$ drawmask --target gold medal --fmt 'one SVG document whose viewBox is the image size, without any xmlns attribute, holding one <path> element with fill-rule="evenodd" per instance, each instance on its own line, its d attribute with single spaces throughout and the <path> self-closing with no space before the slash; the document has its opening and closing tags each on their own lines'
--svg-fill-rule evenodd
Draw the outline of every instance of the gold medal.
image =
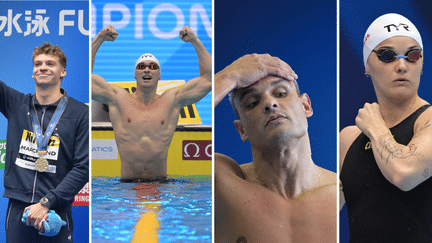
<svg viewBox="0 0 432 243">
<path fill-rule="evenodd" d="M 40 157 L 36 160 L 35 165 L 36 170 L 40 172 L 46 172 L 48 168 L 49 164 L 49 163 L 47 159 L 43 157 L 47 152 L 45 151 L 39 151 L 38 153 Z"/>
<path fill-rule="evenodd" d="M 37 171 L 42 172 L 46 172 L 46 169 L 47 171 L 49 165 L 48 160 L 42 157 L 38 159 L 35 163 L 35 167 Z"/>
</svg>

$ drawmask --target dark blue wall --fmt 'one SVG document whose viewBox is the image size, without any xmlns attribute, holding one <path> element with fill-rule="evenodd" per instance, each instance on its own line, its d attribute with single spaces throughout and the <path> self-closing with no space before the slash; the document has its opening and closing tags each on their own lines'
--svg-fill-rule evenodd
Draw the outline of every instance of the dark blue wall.
<svg viewBox="0 0 432 243">
<path fill-rule="evenodd" d="M 276 56 L 288 63 L 299 76 L 298 82 L 302 93 L 307 93 L 311 100 L 314 113 L 312 117 L 308 119 L 313 159 L 316 164 L 330 170 L 336 172 L 336 138 L 337 134 L 336 119 L 336 40 L 336 9 L 336 1 L 279 1 L 275 0 L 265 1 L 237 1 L 221 0 L 215 2 L 215 72 L 219 71 L 243 55 L 254 53 L 268 53 L 272 56 Z M 241 164 L 253 161 L 249 142 L 242 142 L 233 124 L 236 117 L 229 102 L 227 97 L 215 108 L 214 135 L 215 152 L 225 154 L 231 157 Z"/>
<path fill-rule="evenodd" d="M 431 16 L 432 4 L 430 1 L 421 1 L 417 0 L 405 1 L 398 0 L 392 1 L 379 0 L 355 1 L 341 0 L 340 3 L 340 130 L 349 125 L 354 125 L 358 110 L 363 107 L 365 102 L 376 102 L 376 97 L 371 80 L 365 77 L 365 70 L 363 62 L 363 37 L 369 25 L 378 17 L 387 13 L 398 13 L 408 18 L 418 29 L 422 36 L 424 48 L 424 72 L 421 78 L 421 82 L 419 92 L 420 97 L 430 102 L 432 97 L 431 80 L 432 76 L 429 59 L 432 55 L 431 35 L 432 33 L 432 14 Z M 340 215 L 340 243 L 348 242 L 349 230 L 347 223 L 347 217 L 346 208 L 345 206 Z"/>
</svg>

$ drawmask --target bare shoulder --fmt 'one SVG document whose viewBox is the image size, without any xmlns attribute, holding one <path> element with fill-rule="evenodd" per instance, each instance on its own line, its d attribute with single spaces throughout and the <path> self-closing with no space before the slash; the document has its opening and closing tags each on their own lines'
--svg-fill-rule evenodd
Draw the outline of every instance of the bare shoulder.
<svg viewBox="0 0 432 243">
<path fill-rule="evenodd" d="M 342 169 L 343 163 L 345 156 L 348 151 L 348 150 L 357 137 L 361 134 L 361 130 L 356 126 L 349 126 L 347 127 L 346 127 L 341 131 L 339 135 L 340 145 L 340 154 L 339 159 L 340 165 L 339 163 L 339 168 Z"/>
<path fill-rule="evenodd" d="M 244 179 L 249 182 L 257 184 L 262 185 L 262 182 L 257 179 L 257 176 L 254 169 L 253 164 L 252 162 L 248 163 L 247 163 L 240 165 L 242 172 L 244 176 Z"/>
<path fill-rule="evenodd" d="M 132 94 L 131 94 L 126 90 L 124 88 L 117 85 L 108 83 L 108 84 L 114 95 L 114 100 L 113 104 L 121 103 L 122 99 L 123 101 L 125 97 L 132 97 Z"/>
<path fill-rule="evenodd" d="M 335 172 L 331 171 L 321 167 L 319 167 L 319 169 L 322 175 L 324 180 L 323 182 L 326 184 L 331 184 L 336 182 L 337 181 L 337 177 Z"/>
<path fill-rule="evenodd" d="M 324 168 L 318 167 L 319 173 L 315 178 L 315 186 L 309 190 L 306 194 L 308 198 L 317 200 L 329 204 L 328 207 L 333 207 L 333 205 L 337 200 L 337 195 L 338 181 L 337 174 Z"/>
<path fill-rule="evenodd" d="M 172 87 L 174 88 L 170 88 L 165 91 L 161 94 L 161 98 L 162 96 L 164 97 L 168 97 L 166 98 L 170 97 L 174 99 L 175 99 L 176 96 L 179 92 L 181 88 L 182 87 Z"/>
<path fill-rule="evenodd" d="M 162 96 L 169 96 L 174 95 L 179 92 L 179 91 L 181 87 L 172 87 L 174 88 L 170 88 L 164 91 L 161 95 Z"/>
<path fill-rule="evenodd" d="M 431 106 L 425 110 L 418 118 L 415 123 L 414 132 L 422 132 L 427 129 L 432 129 L 432 106 Z"/>
<path fill-rule="evenodd" d="M 354 126 L 349 126 L 344 128 L 340 133 L 340 142 L 343 143 L 347 143 L 352 144 L 352 143 L 359 134 L 360 136 L 361 131 L 357 126 L 353 125 Z"/>
<path fill-rule="evenodd" d="M 330 189 L 330 191 L 336 188 L 338 180 L 337 175 L 335 172 L 325 169 L 321 167 L 317 167 L 319 168 L 321 178 L 318 178 L 318 184 L 317 182 L 318 188 L 323 188 Z"/>
<path fill-rule="evenodd" d="M 220 176 L 229 175 L 235 175 L 240 178 L 245 179 L 242 169 L 238 163 L 236 161 L 229 157 L 225 155 L 219 153 L 215 153 L 214 162 L 215 160 L 215 173 L 216 177 Z"/>
<path fill-rule="evenodd" d="M 158 95 L 158 100 L 163 102 L 165 104 L 170 106 L 175 105 L 176 96 L 179 91 L 180 88 L 178 87 L 173 87 L 175 88 L 171 88 L 163 92 L 162 94 Z M 183 108 L 181 107 L 180 107 L 178 108 Z"/>
</svg>

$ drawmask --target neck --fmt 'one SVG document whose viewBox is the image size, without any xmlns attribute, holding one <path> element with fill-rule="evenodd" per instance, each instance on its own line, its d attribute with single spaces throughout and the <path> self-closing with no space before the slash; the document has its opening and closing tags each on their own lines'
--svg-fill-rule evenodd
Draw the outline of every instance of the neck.
<svg viewBox="0 0 432 243">
<path fill-rule="evenodd" d="M 390 128 L 396 125 L 402 121 L 423 105 L 428 104 L 425 100 L 422 99 L 417 95 L 410 99 L 404 100 L 390 100 L 378 97 L 378 101 L 380 109 L 380 112 L 387 127 Z"/>
<path fill-rule="evenodd" d="M 133 96 L 140 101 L 146 104 L 148 104 L 154 101 L 159 95 L 157 95 L 156 90 L 157 87 L 153 87 L 147 88 L 137 87 L 137 89 Z"/>
<path fill-rule="evenodd" d="M 63 95 L 60 90 L 60 87 L 41 88 L 41 87 L 36 86 L 36 90 L 35 95 L 38 102 L 42 105 L 46 105 L 51 104 L 59 100 L 62 96 Z"/>
<path fill-rule="evenodd" d="M 300 138 L 292 139 L 289 141 L 275 146 L 274 144 L 265 148 L 257 148 L 252 147 L 253 155 L 253 166 L 257 181 L 264 186 L 284 197 L 288 199 L 292 199 L 295 198 L 304 192 L 317 186 L 319 177 L 321 176 L 318 168 L 312 160 L 309 139 L 307 134 Z"/>
</svg>

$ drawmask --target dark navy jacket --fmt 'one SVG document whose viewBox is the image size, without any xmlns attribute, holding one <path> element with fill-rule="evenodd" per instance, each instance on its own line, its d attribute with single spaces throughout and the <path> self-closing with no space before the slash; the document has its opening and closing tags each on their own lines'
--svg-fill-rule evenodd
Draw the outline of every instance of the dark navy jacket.
<svg viewBox="0 0 432 243">
<path fill-rule="evenodd" d="M 23 164 L 30 164 L 36 159 L 28 155 L 35 152 L 31 144 L 28 146 L 33 131 L 29 109 L 33 109 L 33 95 L 19 92 L 9 87 L 0 80 L 0 111 L 8 120 L 6 159 L 4 174 L 4 184 L 5 188 L 4 197 L 16 199 L 28 203 L 37 203 L 44 196 L 49 199 L 52 209 L 62 209 L 71 205 L 75 196 L 89 180 L 89 111 L 88 106 L 70 97 L 64 112 L 51 137 L 56 137 L 59 142 L 57 146 L 58 152 L 54 152 L 55 159 L 48 159 L 49 164 L 56 167 L 55 173 L 47 172 L 38 172 L 33 169 L 26 168 Z M 49 123 L 59 102 L 43 107 L 34 99 L 39 122 L 43 124 L 43 133 Z"/>
</svg>

